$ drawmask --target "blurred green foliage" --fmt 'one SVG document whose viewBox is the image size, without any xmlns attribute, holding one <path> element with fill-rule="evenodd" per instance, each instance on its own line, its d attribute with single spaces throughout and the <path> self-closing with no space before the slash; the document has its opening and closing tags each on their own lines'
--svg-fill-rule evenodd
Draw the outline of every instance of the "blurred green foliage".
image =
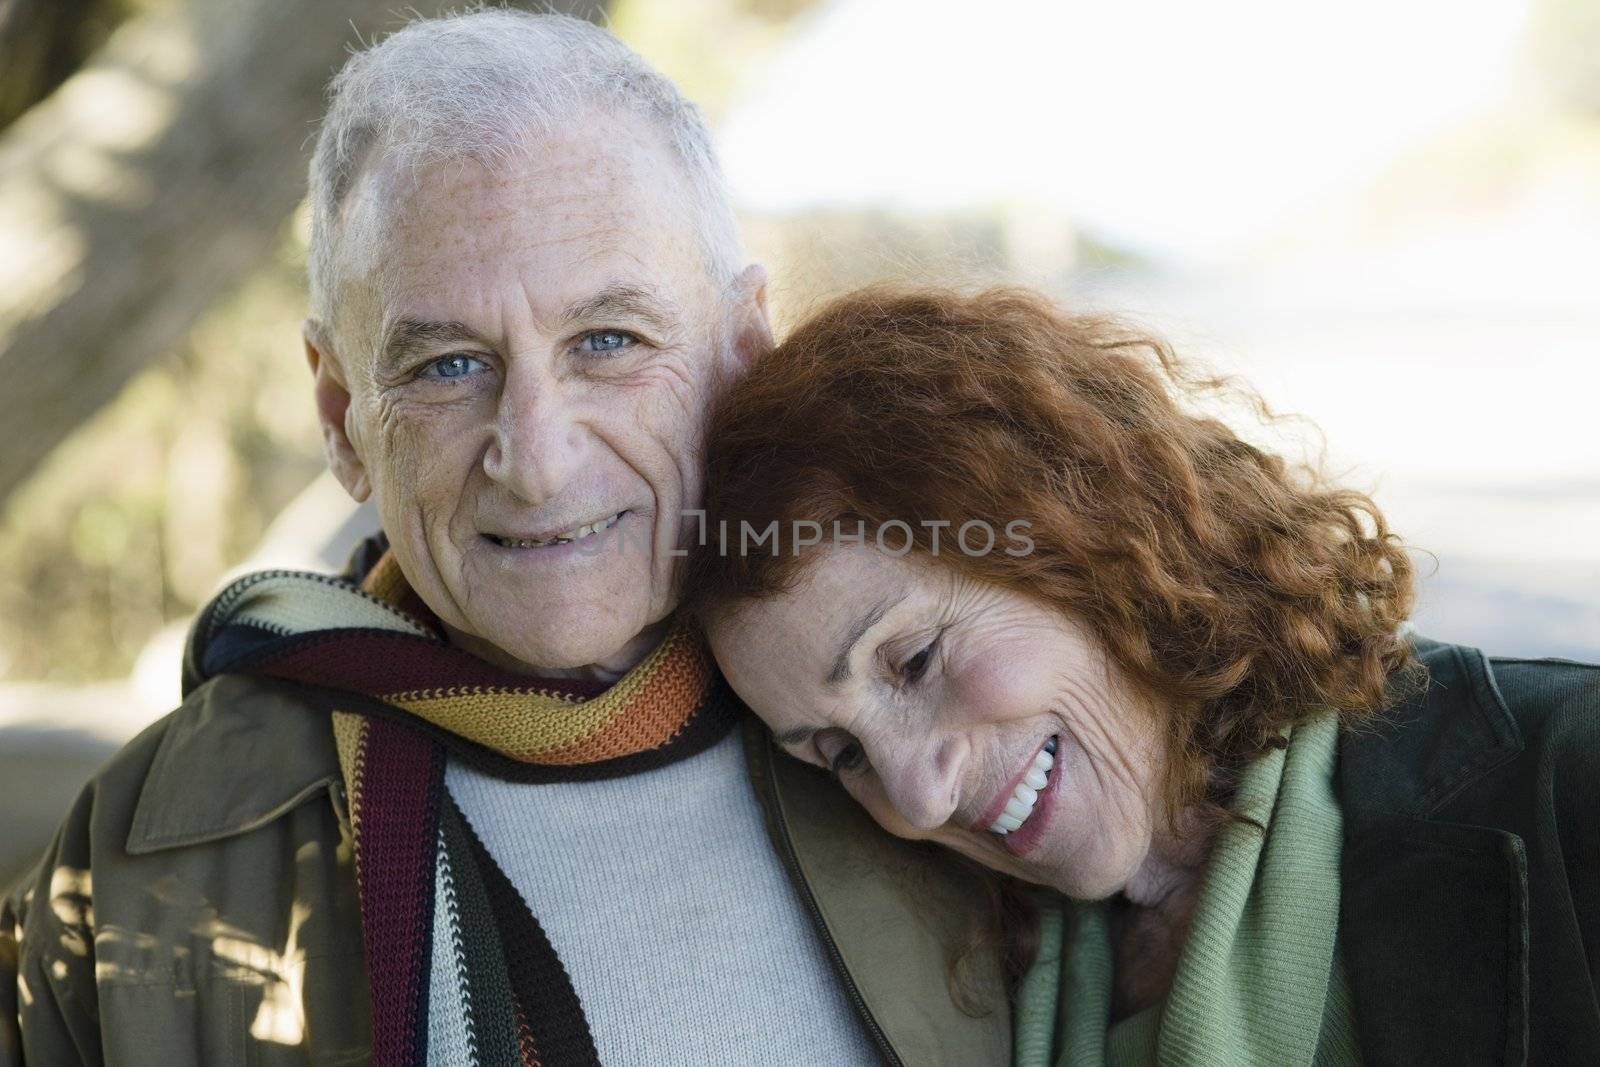
<svg viewBox="0 0 1600 1067">
<path fill-rule="evenodd" d="M 149 637 L 166 622 L 184 617 L 205 599 L 224 570 L 247 555 L 272 517 L 322 469 L 319 438 L 297 332 L 304 309 L 302 270 L 305 243 L 300 226 L 289 226 L 276 256 L 248 284 L 202 319 L 179 350 L 137 378 L 116 401 L 78 431 L 6 505 L 0 520 L 0 675 L 66 681 L 125 673 Z"/>
</svg>

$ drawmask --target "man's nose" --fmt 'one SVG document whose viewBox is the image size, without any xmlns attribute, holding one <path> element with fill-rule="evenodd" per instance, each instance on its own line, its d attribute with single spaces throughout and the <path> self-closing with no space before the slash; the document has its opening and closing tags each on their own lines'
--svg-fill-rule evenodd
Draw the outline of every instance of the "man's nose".
<svg viewBox="0 0 1600 1067">
<path fill-rule="evenodd" d="M 582 464 L 585 437 L 562 383 L 549 376 L 513 368 L 507 374 L 490 440 L 482 463 L 489 478 L 535 506 L 558 496 Z"/>
<path fill-rule="evenodd" d="M 959 785 L 968 747 L 964 737 L 932 737 L 916 740 L 891 737 L 874 746 L 879 752 L 869 752 L 869 758 L 879 777 L 889 802 L 908 823 L 920 830 L 931 831 L 944 825 L 953 817 L 960 802 Z"/>
</svg>

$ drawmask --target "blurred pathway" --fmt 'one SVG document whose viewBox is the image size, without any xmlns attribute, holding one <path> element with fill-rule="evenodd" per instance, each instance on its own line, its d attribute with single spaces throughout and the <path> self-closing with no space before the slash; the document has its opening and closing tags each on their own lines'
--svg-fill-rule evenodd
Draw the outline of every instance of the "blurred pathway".
<svg viewBox="0 0 1600 1067">
<path fill-rule="evenodd" d="M 1524 264 L 1496 264 L 1491 247 L 1457 249 L 1469 265 L 1444 277 L 1451 248 L 1415 248 L 1388 255 L 1379 251 L 1186 275 L 1105 271 L 1079 280 L 1070 289 L 1077 301 L 1130 314 L 1172 339 L 1181 353 L 1252 383 L 1276 411 L 1304 415 L 1323 432 L 1330 469 L 1375 497 L 1406 542 L 1433 557 L 1419 556 L 1420 594 L 1415 619 L 1419 632 L 1505 654 L 1562 656 L 1600 661 L 1600 420 L 1594 412 L 1600 386 L 1600 304 L 1585 279 L 1534 276 Z M 1270 444 L 1289 444 L 1273 430 L 1262 435 Z"/>
</svg>

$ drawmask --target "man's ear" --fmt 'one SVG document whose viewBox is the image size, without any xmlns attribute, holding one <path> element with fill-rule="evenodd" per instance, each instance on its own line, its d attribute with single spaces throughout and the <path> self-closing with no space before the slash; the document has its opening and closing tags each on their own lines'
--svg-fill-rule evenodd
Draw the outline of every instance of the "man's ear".
<svg viewBox="0 0 1600 1067">
<path fill-rule="evenodd" d="M 733 316 L 732 347 L 741 373 L 772 348 L 774 343 L 768 314 L 767 293 L 767 272 L 760 264 L 750 264 L 732 283 L 730 289 Z"/>
<path fill-rule="evenodd" d="M 315 319 L 307 319 L 303 325 L 303 335 L 306 357 L 314 378 L 314 390 L 319 419 L 322 428 L 326 457 L 333 474 L 354 500 L 363 502 L 371 495 L 371 485 L 365 466 L 349 434 L 348 421 L 351 396 L 343 371 L 329 341 L 329 331 Z"/>
</svg>

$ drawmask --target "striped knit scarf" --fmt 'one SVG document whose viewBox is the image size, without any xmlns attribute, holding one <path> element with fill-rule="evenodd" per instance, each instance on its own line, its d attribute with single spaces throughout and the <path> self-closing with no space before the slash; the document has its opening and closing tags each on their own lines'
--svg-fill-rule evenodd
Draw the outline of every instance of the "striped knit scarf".
<svg viewBox="0 0 1600 1067">
<path fill-rule="evenodd" d="M 202 674 L 245 673 L 276 678 L 301 689 L 313 704 L 329 709 L 349 806 L 368 965 L 375 1067 L 451 1064 L 558 1067 L 599 1062 L 581 1003 L 560 960 L 529 907 L 484 847 L 445 787 L 446 755 L 512 781 L 551 782 L 614 777 L 658 766 L 701 752 L 725 735 L 736 720 L 737 704 L 712 667 L 703 645 L 680 624 L 651 655 L 614 684 L 535 680 L 505 671 L 445 643 L 436 620 L 410 591 L 391 556 L 385 553 L 359 588 L 347 582 L 296 572 L 267 572 L 241 578 L 212 602 L 196 627 Z"/>
</svg>

